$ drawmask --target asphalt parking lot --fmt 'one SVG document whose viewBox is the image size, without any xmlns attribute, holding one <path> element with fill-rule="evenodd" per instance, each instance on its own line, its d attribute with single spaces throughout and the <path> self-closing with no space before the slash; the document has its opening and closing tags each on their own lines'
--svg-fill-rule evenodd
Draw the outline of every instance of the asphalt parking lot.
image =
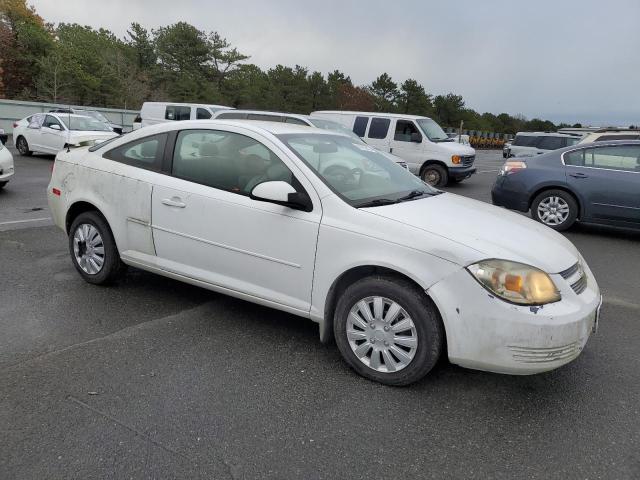
<svg viewBox="0 0 640 480">
<path fill-rule="evenodd" d="M 68 257 L 66 237 L 50 223 L 45 194 L 53 159 L 45 156 L 21 157 L 14 152 L 17 174 L 0 196 L 0 478 L 560 478 L 565 479 L 640 478 L 640 303 L 637 292 L 640 281 L 640 233 L 579 226 L 567 234 L 586 257 L 605 296 L 600 329 L 577 360 L 554 372 L 528 377 L 505 376 L 467 370 L 442 362 L 426 379 L 408 388 L 389 388 L 357 377 L 341 362 L 336 346 L 319 344 L 317 326 L 309 321 L 133 269 L 117 287 L 104 288 L 87 285 L 76 273 Z M 481 151 L 477 159 L 478 175 L 447 190 L 485 201 L 502 159 L 499 151 Z"/>
</svg>

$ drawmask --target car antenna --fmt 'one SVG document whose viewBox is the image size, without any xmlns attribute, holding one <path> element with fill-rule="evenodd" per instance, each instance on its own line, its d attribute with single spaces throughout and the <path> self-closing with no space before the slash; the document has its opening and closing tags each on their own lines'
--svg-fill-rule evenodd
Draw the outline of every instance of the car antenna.
<svg viewBox="0 0 640 480">
<path fill-rule="evenodd" d="M 68 116 L 67 135 L 67 153 L 70 153 L 70 134 L 71 128 L 70 130 L 71 122 L 71 108 L 69 105 L 68 110 Z"/>
</svg>

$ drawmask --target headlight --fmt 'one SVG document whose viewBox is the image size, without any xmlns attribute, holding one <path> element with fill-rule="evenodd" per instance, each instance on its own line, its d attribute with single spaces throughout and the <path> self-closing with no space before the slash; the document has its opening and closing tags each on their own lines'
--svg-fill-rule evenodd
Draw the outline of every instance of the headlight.
<svg viewBox="0 0 640 480">
<path fill-rule="evenodd" d="M 540 305 L 558 301 L 562 298 L 557 288 L 548 274 L 541 270 L 528 265 L 504 260 L 491 259 L 482 261 L 467 267 L 468 270 L 481 285 L 500 298 L 509 302 L 521 305 Z"/>
</svg>

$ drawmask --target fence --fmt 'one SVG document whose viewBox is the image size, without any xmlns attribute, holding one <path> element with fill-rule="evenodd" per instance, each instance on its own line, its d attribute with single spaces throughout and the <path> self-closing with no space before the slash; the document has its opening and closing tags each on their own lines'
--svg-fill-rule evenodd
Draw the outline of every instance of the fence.
<svg viewBox="0 0 640 480">
<path fill-rule="evenodd" d="M 59 104 L 10 100 L 0 99 L 0 129 L 4 129 L 5 133 L 12 134 L 13 130 L 13 123 L 32 114 L 46 112 L 55 108 L 64 108 L 69 107 L 99 111 L 112 122 L 123 126 L 125 132 L 132 129 L 133 121 L 138 112 L 133 110 L 125 110 L 85 106 L 65 105 Z"/>
</svg>

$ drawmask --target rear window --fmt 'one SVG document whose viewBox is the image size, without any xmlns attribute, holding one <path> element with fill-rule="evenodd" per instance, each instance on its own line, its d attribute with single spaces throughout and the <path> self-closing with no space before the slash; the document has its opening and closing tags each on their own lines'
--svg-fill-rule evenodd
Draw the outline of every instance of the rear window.
<svg viewBox="0 0 640 480">
<path fill-rule="evenodd" d="M 515 146 L 525 146 L 530 147 L 535 146 L 538 137 L 531 135 L 516 135 L 515 139 L 513 141 L 512 145 Z"/>
<path fill-rule="evenodd" d="M 364 117 L 360 116 L 356 118 L 354 123 L 353 132 L 360 137 L 364 137 L 368 125 L 369 119 L 369 117 Z"/>
<path fill-rule="evenodd" d="M 373 118 L 369 129 L 368 138 L 375 139 L 383 139 L 387 137 L 388 132 L 390 124 L 390 119 L 384 118 Z"/>
<path fill-rule="evenodd" d="M 538 149 L 545 150 L 555 150 L 566 146 L 566 140 L 564 137 L 548 136 L 539 137 L 536 145 Z"/>
</svg>

